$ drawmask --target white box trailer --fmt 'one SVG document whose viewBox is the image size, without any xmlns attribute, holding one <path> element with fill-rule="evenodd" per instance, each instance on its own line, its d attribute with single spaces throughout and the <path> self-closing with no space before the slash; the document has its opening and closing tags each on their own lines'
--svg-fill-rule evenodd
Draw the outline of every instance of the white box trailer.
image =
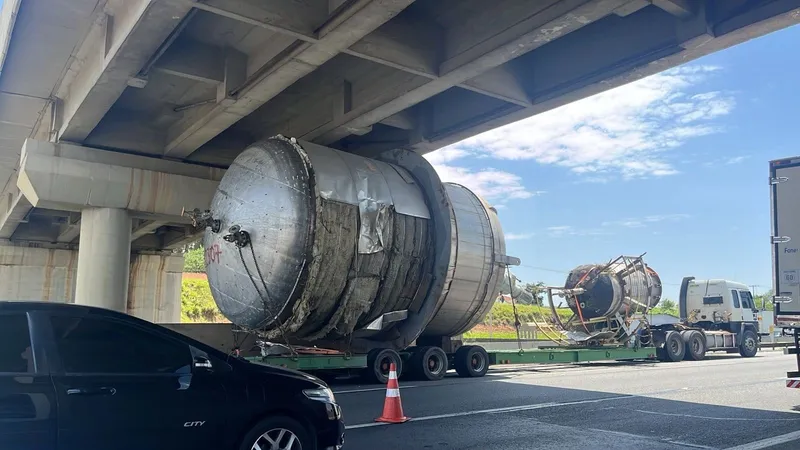
<svg viewBox="0 0 800 450">
<path fill-rule="evenodd" d="M 789 332 L 794 338 L 794 346 L 787 351 L 795 355 L 797 362 L 797 370 L 787 373 L 787 387 L 800 388 L 800 156 L 770 161 L 770 197 L 772 230 L 771 235 L 774 303 L 775 325 Z"/>
</svg>

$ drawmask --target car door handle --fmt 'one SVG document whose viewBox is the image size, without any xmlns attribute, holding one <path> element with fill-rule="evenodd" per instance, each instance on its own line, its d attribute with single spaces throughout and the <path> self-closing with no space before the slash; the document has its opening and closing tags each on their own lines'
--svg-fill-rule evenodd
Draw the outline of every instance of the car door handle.
<svg viewBox="0 0 800 450">
<path fill-rule="evenodd" d="M 116 394 L 116 389 L 112 387 L 94 387 L 92 388 L 71 388 L 67 390 L 67 395 L 77 395 L 92 396 L 103 395 L 110 396 Z"/>
</svg>

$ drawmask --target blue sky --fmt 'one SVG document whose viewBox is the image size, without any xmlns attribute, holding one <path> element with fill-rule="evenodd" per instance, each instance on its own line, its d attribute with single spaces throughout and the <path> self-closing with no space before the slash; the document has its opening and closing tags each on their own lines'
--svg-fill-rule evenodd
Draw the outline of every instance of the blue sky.
<svg viewBox="0 0 800 450">
<path fill-rule="evenodd" d="M 771 288 L 768 160 L 800 154 L 796 109 L 800 103 L 800 57 L 790 51 L 800 40 L 800 25 L 750 41 L 671 70 L 463 141 L 427 155 L 444 181 L 456 181 L 473 189 L 497 206 L 507 239 L 508 254 L 520 257 L 523 265 L 513 272 L 525 282 L 543 281 L 552 285 L 562 285 L 567 272 L 578 264 L 606 261 L 620 254 L 647 254 L 646 261 L 662 276 L 666 297 L 676 299 L 681 277 L 725 278 L 759 286 L 757 293 Z"/>
</svg>

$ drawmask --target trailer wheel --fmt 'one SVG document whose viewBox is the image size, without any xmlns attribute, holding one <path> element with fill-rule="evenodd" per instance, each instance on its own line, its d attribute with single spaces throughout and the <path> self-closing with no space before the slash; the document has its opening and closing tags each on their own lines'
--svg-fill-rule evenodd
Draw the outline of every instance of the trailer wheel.
<svg viewBox="0 0 800 450">
<path fill-rule="evenodd" d="M 742 341 L 739 348 L 739 352 L 742 357 L 753 357 L 757 354 L 759 345 L 758 344 L 758 337 L 752 330 L 748 329 L 743 332 L 742 337 Z"/>
<path fill-rule="evenodd" d="M 690 330 L 680 333 L 686 346 L 685 355 L 685 359 L 688 360 L 700 361 L 704 359 L 707 349 L 705 338 L 701 332 L 696 330 Z"/>
<path fill-rule="evenodd" d="M 403 372 L 403 361 L 399 354 L 395 351 L 391 349 L 373 349 L 367 355 L 367 366 L 363 372 L 363 377 L 367 383 L 387 384 L 388 380 L 391 362 L 395 364 L 398 379 Z"/>
<path fill-rule="evenodd" d="M 455 368 L 460 377 L 482 377 L 488 372 L 489 362 L 488 354 L 484 348 L 479 346 L 462 346 L 455 352 L 454 362 Z"/>
<path fill-rule="evenodd" d="M 677 362 L 683 360 L 686 350 L 686 346 L 680 334 L 675 331 L 670 331 L 666 333 L 664 347 L 657 349 L 657 355 L 659 360 L 669 362 Z"/>
<path fill-rule="evenodd" d="M 443 349 L 433 346 L 416 347 L 407 362 L 406 369 L 413 378 L 421 380 L 428 380 L 433 381 L 442 379 L 445 375 L 448 369 L 448 359 L 446 354 Z"/>
</svg>

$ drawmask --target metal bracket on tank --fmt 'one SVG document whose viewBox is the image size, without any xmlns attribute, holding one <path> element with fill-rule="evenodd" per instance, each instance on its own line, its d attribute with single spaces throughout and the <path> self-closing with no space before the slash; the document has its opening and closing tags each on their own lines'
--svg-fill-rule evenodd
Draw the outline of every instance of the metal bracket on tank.
<svg viewBox="0 0 800 450">
<path fill-rule="evenodd" d="M 247 246 L 251 241 L 250 234 L 246 231 L 242 230 L 239 225 L 234 225 L 228 229 L 229 234 L 224 235 L 223 239 L 228 242 L 234 243 L 237 247 L 242 248 Z"/>
<path fill-rule="evenodd" d="M 516 257 L 505 255 L 496 255 L 496 262 L 501 265 L 510 266 L 518 266 L 521 264 L 521 260 Z"/>
<path fill-rule="evenodd" d="M 408 310 L 398 310 L 389 312 L 382 315 L 368 324 L 367 326 L 363 328 L 364 330 L 379 331 L 383 329 L 390 324 L 401 321 L 407 319 L 408 315 Z"/>
<path fill-rule="evenodd" d="M 214 219 L 210 210 L 201 211 L 197 208 L 190 211 L 182 211 L 182 215 L 190 218 L 194 227 L 200 229 L 210 228 L 212 232 L 217 233 L 221 230 L 221 221 L 218 219 Z"/>
</svg>

